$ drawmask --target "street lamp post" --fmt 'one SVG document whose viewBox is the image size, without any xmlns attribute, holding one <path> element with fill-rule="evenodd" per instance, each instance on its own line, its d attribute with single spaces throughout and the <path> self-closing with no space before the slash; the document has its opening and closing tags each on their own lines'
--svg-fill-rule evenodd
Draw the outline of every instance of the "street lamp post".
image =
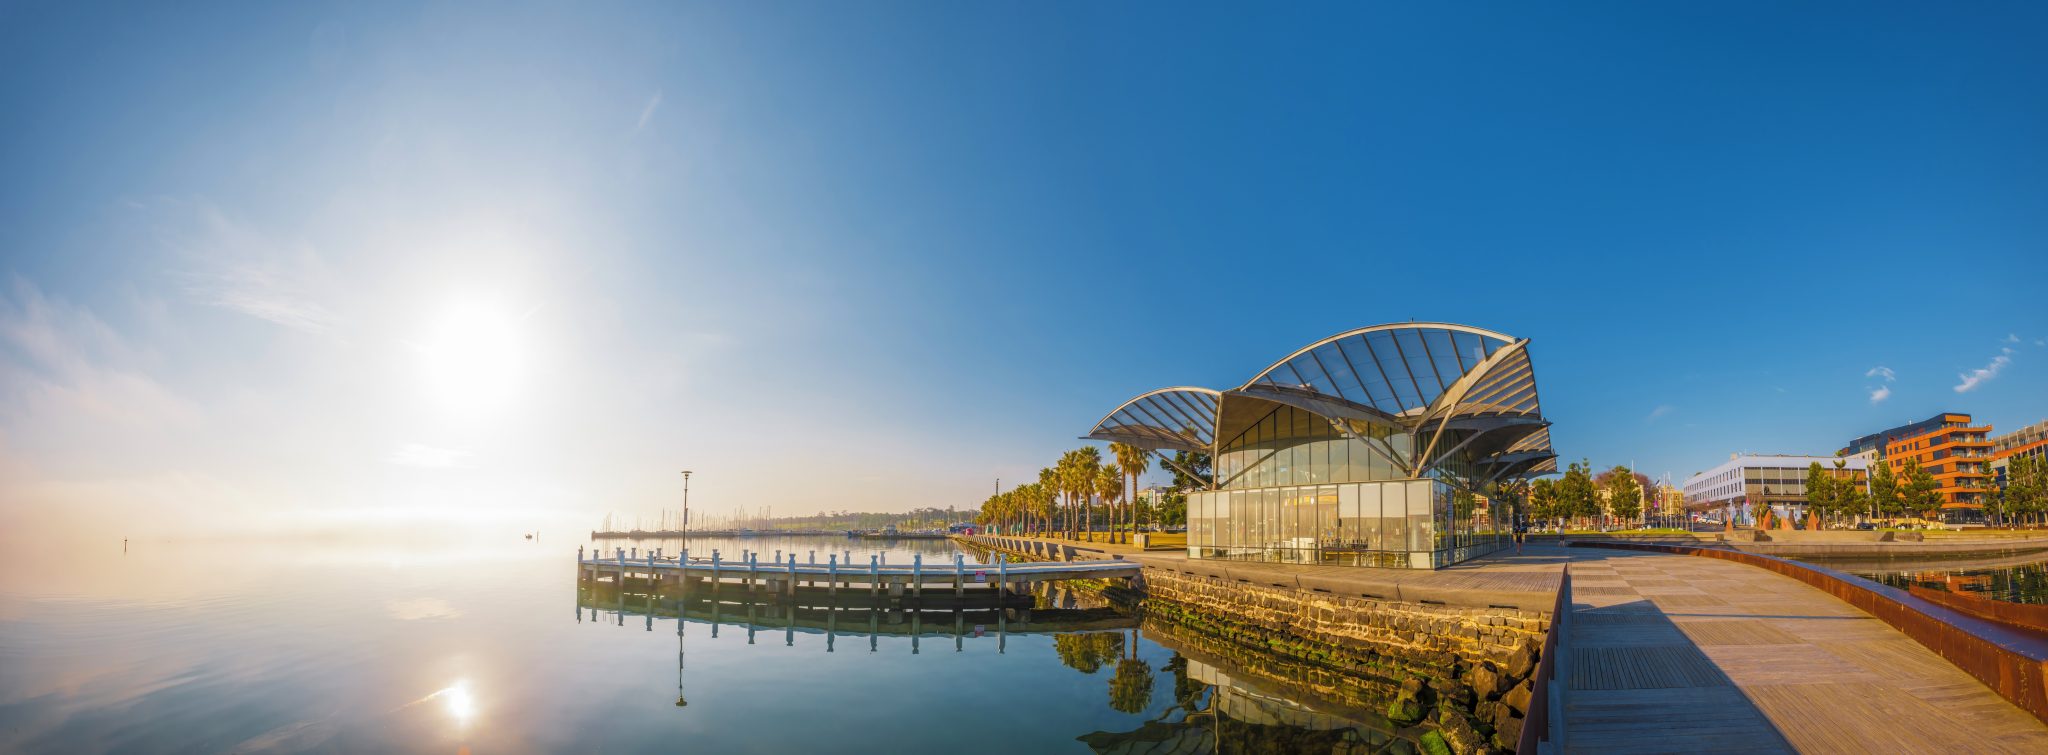
<svg viewBox="0 0 2048 755">
<path fill-rule="evenodd" d="M 684 481 L 683 502 L 683 512 L 682 532 L 687 535 L 689 519 L 688 512 L 688 499 L 689 481 L 692 471 L 685 470 L 681 472 Z"/>
</svg>

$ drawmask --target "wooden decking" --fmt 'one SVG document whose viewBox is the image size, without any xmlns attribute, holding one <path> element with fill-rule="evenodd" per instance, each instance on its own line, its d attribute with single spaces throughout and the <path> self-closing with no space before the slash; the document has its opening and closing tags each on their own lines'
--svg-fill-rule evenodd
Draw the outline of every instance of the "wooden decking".
<svg viewBox="0 0 2048 755">
<path fill-rule="evenodd" d="M 2048 753 L 2048 727 L 1926 648 L 1870 615 L 1796 580 L 1738 563 L 1678 555 L 1571 549 L 1574 607 L 1569 625 L 1569 687 L 1563 712 L 1568 752 L 1905 752 Z"/>
</svg>

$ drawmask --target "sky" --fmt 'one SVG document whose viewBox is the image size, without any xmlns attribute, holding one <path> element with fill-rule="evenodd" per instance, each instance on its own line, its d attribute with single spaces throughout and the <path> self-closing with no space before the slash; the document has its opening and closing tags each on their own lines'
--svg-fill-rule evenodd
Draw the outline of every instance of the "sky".
<svg viewBox="0 0 2048 755">
<path fill-rule="evenodd" d="M 2020 3 L 1530 3 L 1236 5 L 1124 3 L 136 3 L 0 3 L 0 513 L 16 534 L 106 524 L 151 532 L 489 521 L 571 529 L 681 505 L 680 470 L 691 469 L 692 509 L 771 508 L 777 514 L 975 504 L 1046 466 L 1127 397 L 1168 384 L 1230 388 L 1305 343 L 1359 326 L 1411 320 L 1460 322 L 1530 339 L 1545 412 L 1561 455 L 1682 480 L 1738 451 L 1830 454 L 1852 437 L 1951 410 L 2009 429 L 2048 417 L 2048 45 L 2048 5 Z"/>
</svg>

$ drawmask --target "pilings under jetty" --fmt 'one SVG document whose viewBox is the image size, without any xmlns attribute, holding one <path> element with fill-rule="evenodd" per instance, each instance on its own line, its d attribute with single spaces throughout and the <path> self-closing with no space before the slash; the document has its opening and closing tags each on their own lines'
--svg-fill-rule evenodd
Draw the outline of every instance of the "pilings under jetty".
<svg viewBox="0 0 2048 755">
<path fill-rule="evenodd" d="M 839 554 L 829 554 L 826 563 L 799 562 L 796 553 L 778 554 L 769 565 L 759 563 L 760 553 L 746 552 L 738 564 L 728 563 L 716 549 L 708 559 L 692 558 L 686 550 L 674 555 L 615 548 L 609 553 L 578 548 L 578 584 L 626 593 L 672 596 L 687 601 L 729 602 L 788 608 L 828 605 L 882 609 L 942 610 L 999 609 L 1024 622 L 1034 604 L 1033 585 L 1072 579 L 1123 581 L 1138 578 L 1141 566 L 1125 560 L 1011 563 L 1006 555 L 997 554 L 994 564 L 969 565 L 956 553 L 951 569 L 926 569 L 920 555 L 907 564 L 885 564 L 879 556 L 872 556 L 865 569 L 843 569 Z"/>
</svg>

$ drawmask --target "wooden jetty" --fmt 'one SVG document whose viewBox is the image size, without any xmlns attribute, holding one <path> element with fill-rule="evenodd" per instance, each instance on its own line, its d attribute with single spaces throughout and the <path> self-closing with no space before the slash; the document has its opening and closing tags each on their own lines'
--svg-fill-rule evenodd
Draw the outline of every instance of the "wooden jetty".
<svg viewBox="0 0 2048 755">
<path fill-rule="evenodd" d="M 801 590 L 823 589 L 829 597 L 851 590 L 894 599 L 923 597 L 927 590 L 944 590 L 963 597 L 975 592 L 1000 596 L 1010 593 L 1029 594 L 1034 584 L 1075 579 L 1130 581 L 1140 576 L 1141 565 L 1120 559 L 1012 563 L 999 553 L 994 563 L 969 565 L 958 553 L 950 563 L 927 564 L 917 555 L 908 563 L 888 564 L 879 555 L 870 555 L 866 563 L 846 563 L 847 553 L 828 553 L 822 562 L 814 549 L 805 553 L 744 551 L 734 560 L 715 550 L 707 557 L 693 557 L 686 548 L 672 555 L 661 549 L 615 548 L 610 554 L 578 548 L 578 583 L 644 584 L 650 592 L 671 592 L 685 596 L 702 591 L 715 595 L 722 589 L 796 597 Z"/>
</svg>

